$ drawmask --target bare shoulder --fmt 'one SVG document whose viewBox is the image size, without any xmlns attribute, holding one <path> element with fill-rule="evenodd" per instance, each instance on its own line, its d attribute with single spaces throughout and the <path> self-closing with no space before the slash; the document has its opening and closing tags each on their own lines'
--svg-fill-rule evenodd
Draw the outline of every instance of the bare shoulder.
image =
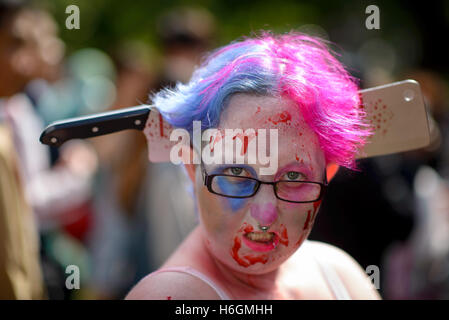
<svg viewBox="0 0 449 320">
<path fill-rule="evenodd" d="M 380 299 L 380 296 L 369 277 L 356 260 L 343 250 L 335 246 L 323 242 L 315 241 L 308 241 L 311 250 L 313 250 L 314 255 L 318 255 L 321 261 L 325 262 L 332 266 L 339 276 L 353 299 Z"/>
<path fill-rule="evenodd" d="M 134 286 L 125 299 L 130 300 L 165 300 L 169 299 L 176 300 L 215 300 L 220 298 L 213 288 L 212 288 L 205 282 L 198 278 L 186 273 L 168 271 L 147 276 Z"/>
</svg>

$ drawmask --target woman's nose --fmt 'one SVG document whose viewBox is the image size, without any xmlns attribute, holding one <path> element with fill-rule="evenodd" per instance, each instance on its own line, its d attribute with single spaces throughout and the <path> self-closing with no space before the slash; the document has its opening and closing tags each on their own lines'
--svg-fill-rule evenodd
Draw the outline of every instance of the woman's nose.
<svg viewBox="0 0 449 320">
<path fill-rule="evenodd" d="M 269 226 L 274 223 L 278 215 L 275 203 L 276 198 L 273 192 L 272 188 L 266 188 L 272 190 L 264 190 L 265 192 L 260 192 L 261 190 L 258 192 L 261 193 L 256 196 L 263 201 L 256 201 L 252 203 L 250 209 L 250 213 L 253 218 L 257 220 L 260 226 Z M 265 193 L 271 191 L 271 196 Z"/>
</svg>

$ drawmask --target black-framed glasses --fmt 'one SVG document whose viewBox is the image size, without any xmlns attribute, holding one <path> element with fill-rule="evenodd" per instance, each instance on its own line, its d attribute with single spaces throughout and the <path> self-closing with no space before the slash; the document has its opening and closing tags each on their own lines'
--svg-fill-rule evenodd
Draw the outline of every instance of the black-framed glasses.
<svg viewBox="0 0 449 320">
<path fill-rule="evenodd" d="M 249 198 L 254 196 L 258 191 L 261 184 L 265 184 L 272 185 L 276 198 L 285 201 L 295 203 L 307 203 L 319 201 L 323 198 L 328 183 L 325 171 L 324 176 L 324 183 L 313 181 L 294 181 L 282 180 L 271 182 L 261 181 L 255 178 L 230 175 L 226 174 L 216 174 L 208 175 L 202 163 L 201 163 L 202 172 L 203 172 L 204 183 L 211 193 L 230 198 Z"/>
</svg>

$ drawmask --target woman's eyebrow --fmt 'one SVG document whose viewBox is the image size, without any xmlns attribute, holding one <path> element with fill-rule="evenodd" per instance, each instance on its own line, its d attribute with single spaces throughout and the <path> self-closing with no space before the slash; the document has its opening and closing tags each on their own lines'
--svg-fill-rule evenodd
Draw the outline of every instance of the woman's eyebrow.
<svg viewBox="0 0 449 320">
<path fill-rule="evenodd" d="M 276 180 L 280 175 L 289 171 L 292 171 L 296 169 L 302 171 L 310 178 L 314 178 L 313 173 L 311 169 L 311 167 L 308 161 L 306 160 L 307 161 L 299 162 L 291 162 L 279 168 L 275 176 Z"/>
<path fill-rule="evenodd" d="M 251 166 L 244 164 L 225 164 L 223 165 L 216 165 L 209 168 L 210 172 L 207 173 L 211 174 L 215 174 L 222 173 L 223 170 L 229 168 L 235 167 L 242 168 L 247 170 L 255 177 L 257 177 L 257 174 L 255 169 Z"/>
</svg>

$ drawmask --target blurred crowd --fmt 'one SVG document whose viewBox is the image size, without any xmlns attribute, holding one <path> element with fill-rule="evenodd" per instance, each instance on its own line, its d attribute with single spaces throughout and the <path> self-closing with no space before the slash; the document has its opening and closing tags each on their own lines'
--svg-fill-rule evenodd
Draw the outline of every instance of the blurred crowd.
<svg viewBox="0 0 449 320">
<path fill-rule="evenodd" d="M 66 54 L 65 45 L 58 35 L 58 24 L 46 10 L 18 1 L 0 1 L 0 299 L 121 299 L 139 279 L 159 267 L 196 224 L 195 208 L 183 168 L 169 164 L 149 164 L 147 156 L 146 140 L 140 131 L 127 131 L 81 141 L 70 141 L 58 150 L 39 143 L 39 136 L 46 125 L 57 120 L 147 103 L 149 94 L 179 81 L 186 82 L 204 53 L 216 45 L 217 20 L 206 9 L 182 7 L 169 10 L 157 20 L 157 33 L 161 48 L 158 53 L 147 43 L 136 41 L 117 42 L 108 53 L 95 48 L 86 48 Z M 369 46 L 359 53 L 363 66 L 358 76 L 366 80 L 365 85 L 372 86 L 409 78 L 419 81 L 425 97 L 432 134 L 432 144 L 426 149 L 360 161 L 358 172 L 340 169 L 332 182 L 310 238 L 331 243 L 347 251 L 364 267 L 375 264 L 381 271 L 381 293 L 385 299 L 449 298 L 449 112 L 447 83 L 438 73 L 423 69 L 412 69 L 406 73 L 393 76 L 384 60 L 380 64 L 365 57 Z M 66 268 L 71 265 L 78 266 L 81 278 L 80 289 L 71 291 L 66 285 Z M 325 31 L 309 25 L 304 31 L 326 36 Z"/>
</svg>

